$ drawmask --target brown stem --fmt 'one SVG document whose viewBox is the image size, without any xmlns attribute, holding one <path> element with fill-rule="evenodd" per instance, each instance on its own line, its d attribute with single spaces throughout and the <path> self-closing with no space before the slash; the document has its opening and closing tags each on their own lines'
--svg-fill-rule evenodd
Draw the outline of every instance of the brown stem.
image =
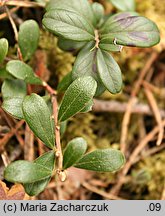
<svg viewBox="0 0 165 216">
<path fill-rule="evenodd" d="M 99 48 L 99 42 L 100 42 L 98 30 L 96 28 L 94 32 L 95 34 L 95 47 L 98 48 Z"/>
<path fill-rule="evenodd" d="M 53 110 L 53 114 L 55 125 L 55 135 L 56 145 L 56 149 L 57 165 L 57 175 L 58 173 L 60 180 L 61 178 L 61 176 L 63 172 L 62 173 L 63 161 L 63 156 L 61 147 L 60 138 L 60 127 L 58 123 L 58 107 L 56 95 L 53 94 L 52 97 Z"/>
</svg>

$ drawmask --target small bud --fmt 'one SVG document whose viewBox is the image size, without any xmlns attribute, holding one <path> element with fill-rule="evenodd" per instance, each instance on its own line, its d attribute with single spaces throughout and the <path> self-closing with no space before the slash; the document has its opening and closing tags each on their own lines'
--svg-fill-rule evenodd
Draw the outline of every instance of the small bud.
<svg viewBox="0 0 165 216">
<path fill-rule="evenodd" d="M 61 182 L 64 182 L 66 180 L 67 176 L 67 174 L 65 170 L 61 171 L 59 173 L 59 178 Z"/>
</svg>

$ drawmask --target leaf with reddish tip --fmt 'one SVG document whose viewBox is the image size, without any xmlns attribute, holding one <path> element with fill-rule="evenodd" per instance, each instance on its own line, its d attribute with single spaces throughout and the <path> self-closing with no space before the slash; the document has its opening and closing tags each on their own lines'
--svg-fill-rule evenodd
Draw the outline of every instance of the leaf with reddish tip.
<svg viewBox="0 0 165 216">
<path fill-rule="evenodd" d="M 134 13 L 130 12 L 125 12 L 127 13 L 120 13 L 109 18 L 104 25 L 101 30 L 101 44 L 109 44 L 122 45 L 129 46 L 146 47 L 150 47 L 159 43 L 160 39 L 160 34 L 157 25 L 146 17 L 138 16 Z"/>
</svg>

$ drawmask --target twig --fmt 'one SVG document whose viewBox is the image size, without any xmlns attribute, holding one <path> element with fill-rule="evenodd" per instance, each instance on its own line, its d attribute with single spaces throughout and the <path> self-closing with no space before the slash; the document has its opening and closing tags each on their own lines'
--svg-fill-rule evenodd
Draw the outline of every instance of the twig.
<svg viewBox="0 0 165 216">
<path fill-rule="evenodd" d="M 157 105 L 156 101 L 152 93 L 145 84 L 146 83 L 143 83 L 144 89 L 145 94 L 147 98 L 153 112 L 156 120 L 159 127 L 158 139 L 157 140 L 157 145 L 160 145 L 163 139 L 164 131 L 164 129 L 162 125 L 162 119 L 160 114 L 159 109 Z"/>
<path fill-rule="evenodd" d="M 17 41 L 17 48 L 18 56 L 21 61 L 23 61 L 23 59 L 21 51 L 19 46 L 18 45 L 18 33 L 16 25 L 10 13 L 10 11 L 7 7 L 6 5 L 5 8 L 9 18 L 11 24 L 14 32 L 16 43 Z"/>
<path fill-rule="evenodd" d="M 43 83 L 43 87 L 45 87 L 45 88 L 50 94 L 51 95 L 56 95 L 57 93 L 52 87 L 48 85 L 48 82 L 47 84 L 44 80 Z"/>
<path fill-rule="evenodd" d="M 24 153 L 24 159 L 29 161 L 33 161 L 34 159 L 34 134 L 31 130 L 27 124 L 26 123 L 25 132 L 25 138 Z"/>
<path fill-rule="evenodd" d="M 6 114 L 3 110 L 3 109 L 0 108 L 0 112 L 4 117 L 6 121 L 10 127 L 11 128 L 13 128 L 13 124 L 11 120 Z M 24 147 L 24 139 L 23 141 L 22 137 L 18 132 L 17 130 L 15 133 L 15 135 L 18 141 L 22 148 Z"/>
<path fill-rule="evenodd" d="M 114 200 L 125 200 L 122 198 L 109 193 L 103 191 L 99 189 L 98 188 L 91 185 L 86 182 L 83 182 L 82 185 L 84 187 L 90 191 L 94 192 L 94 193 L 98 194 L 107 199 Z"/>
<path fill-rule="evenodd" d="M 6 151 L 4 150 L 1 154 L 2 159 L 5 166 L 6 168 L 10 163 L 10 161 Z"/>
<path fill-rule="evenodd" d="M 45 7 L 45 5 L 40 3 L 27 1 L 22 1 L 12 0 L 9 0 L 5 1 L 5 4 L 9 6 L 13 6 L 26 7 Z"/>
<path fill-rule="evenodd" d="M 117 195 L 119 192 L 124 182 L 125 176 L 128 172 L 131 167 L 136 161 L 136 159 L 138 155 L 148 143 L 151 139 L 152 140 L 155 135 L 159 132 L 159 128 L 157 125 L 152 131 L 145 136 L 135 149 L 131 154 L 130 158 L 129 159 L 122 170 L 121 171 L 118 176 L 118 180 L 119 179 L 116 185 L 112 188 L 111 193 L 115 195 Z M 165 127 L 165 119 L 162 123 L 163 127 Z"/>
<path fill-rule="evenodd" d="M 151 66 L 154 62 L 158 56 L 158 54 L 154 52 L 153 52 L 143 69 L 142 69 L 140 73 L 139 78 L 135 84 L 131 94 L 131 97 L 128 103 L 127 109 L 124 115 L 122 125 L 121 135 L 120 142 L 121 149 L 125 154 L 126 148 L 126 142 L 127 138 L 128 130 L 129 125 L 132 111 L 131 107 L 135 104 L 134 103 L 136 96 L 138 93 L 143 80 Z"/>
<path fill-rule="evenodd" d="M 125 102 L 121 102 L 113 100 L 109 101 L 105 100 L 102 100 L 94 99 L 94 104 L 92 110 L 95 112 L 114 112 L 121 113 L 126 111 L 127 109 L 127 105 L 129 105 Z M 149 115 L 153 115 L 153 113 L 148 105 L 146 104 L 138 103 L 137 105 L 136 102 L 137 100 L 135 99 L 134 105 L 132 107 L 131 112 L 135 114 Z M 163 110 L 159 110 L 161 117 L 165 117 L 165 111 Z"/>
<path fill-rule="evenodd" d="M 24 120 L 22 120 L 18 122 L 15 126 L 15 127 L 12 128 L 10 132 L 5 135 L 1 140 L 0 138 L 0 150 L 1 152 L 4 148 L 4 147 L 11 138 L 22 125 L 24 124 Z"/>
<path fill-rule="evenodd" d="M 58 124 L 58 105 L 56 95 L 53 94 L 52 97 L 53 110 L 53 114 L 55 125 L 55 133 L 56 145 L 56 149 L 57 165 L 57 170 L 56 170 L 58 175 L 59 175 L 60 180 L 63 181 L 66 179 L 63 180 L 63 170 L 62 172 L 63 164 L 63 156 L 61 147 L 60 138 L 60 126 Z"/>
<path fill-rule="evenodd" d="M 0 14 L 0 20 L 1 20 L 7 17 L 9 15 L 6 13 L 2 13 L 4 14 Z M 14 13 L 15 12 L 19 9 L 19 7 L 15 7 L 10 10 L 10 14 Z"/>
<path fill-rule="evenodd" d="M 164 149 L 165 149 L 165 144 L 160 144 L 162 145 L 158 146 L 152 148 L 148 150 L 139 157 L 138 161 L 145 158 L 158 152 Z"/>
</svg>

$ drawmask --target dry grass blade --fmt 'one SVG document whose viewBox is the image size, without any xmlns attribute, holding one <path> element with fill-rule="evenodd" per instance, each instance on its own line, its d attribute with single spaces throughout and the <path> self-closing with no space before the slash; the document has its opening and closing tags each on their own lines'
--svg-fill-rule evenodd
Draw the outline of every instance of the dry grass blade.
<svg viewBox="0 0 165 216">
<path fill-rule="evenodd" d="M 81 184 L 83 185 L 82 186 L 89 190 L 90 191 L 91 191 L 99 195 L 100 195 L 106 199 L 115 200 L 125 200 L 122 198 L 109 193 L 103 191 L 94 186 L 91 185 L 86 182 L 85 182 Z"/>
<path fill-rule="evenodd" d="M 153 52 L 143 68 L 140 73 L 139 78 L 135 84 L 131 94 L 131 97 L 128 103 L 127 109 L 125 113 L 123 118 L 121 134 L 120 143 L 121 149 L 124 154 L 126 150 L 126 143 L 128 131 L 128 128 L 130 121 L 132 111 L 132 107 L 134 104 L 135 99 L 140 89 L 140 87 L 147 73 L 151 67 L 153 63 L 154 63 L 158 56 L 158 54 L 154 52 Z"/>
<path fill-rule="evenodd" d="M 159 109 L 157 105 L 157 103 L 152 93 L 149 89 L 145 84 L 145 82 L 143 83 L 144 89 L 144 91 L 150 105 L 153 112 L 159 128 L 158 138 L 157 141 L 157 145 L 160 145 L 163 139 L 164 132 L 164 128 L 162 124 L 162 120 L 161 115 Z"/>
<path fill-rule="evenodd" d="M 3 151 L 4 148 L 7 143 L 14 135 L 19 128 L 24 124 L 24 120 L 22 120 L 18 122 L 15 126 L 15 127 L 12 128 L 10 132 L 5 135 L 1 140 L 0 138 L 0 151 Z"/>
<path fill-rule="evenodd" d="M 27 7 L 44 7 L 45 5 L 40 3 L 28 1 L 13 0 L 7 0 L 6 2 L 5 0 L 5 5 L 12 6 Z"/>
<path fill-rule="evenodd" d="M 156 126 L 153 130 L 146 135 L 141 141 L 131 154 L 130 158 L 129 159 L 122 170 L 121 171 L 118 176 L 118 180 L 119 179 L 116 185 L 112 188 L 111 193 L 115 195 L 117 195 L 119 192 L 124 182 L 125 177 L 128 172 L 133 164 L 138 161 L 136 159 L 139 154 L 144 148 L 148 143 L 149 142 L 150 142 L 159 131 L 159 126 Z M 165 127 L 165 119 L 162 123 L 163 127 Z"/>
</svg>

